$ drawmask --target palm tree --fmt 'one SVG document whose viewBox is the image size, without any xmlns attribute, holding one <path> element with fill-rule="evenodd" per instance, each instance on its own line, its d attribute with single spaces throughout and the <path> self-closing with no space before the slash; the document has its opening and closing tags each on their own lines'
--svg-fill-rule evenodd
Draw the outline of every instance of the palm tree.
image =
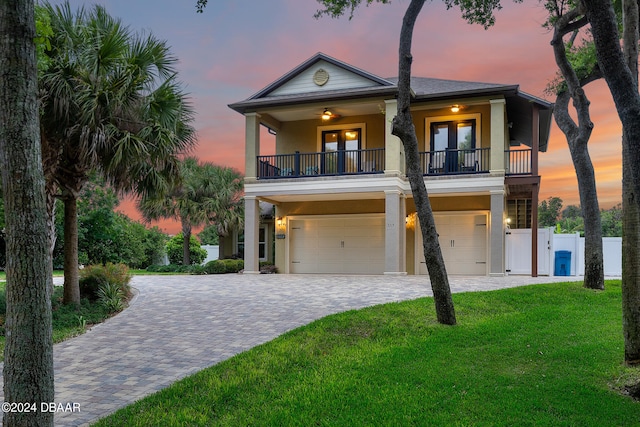
<svg viewBox="0 0 640 427">
<path fill-rule="evenodd" d="M 194 129 L 190 126 L 193 113 L 176 78 L 175 59 L 166 44 L 150 35 L 144 36 L 132 34 L 118 19 L 111 18 L 103 7 L 95 6 L 88 11 L 81 7 L 74 13 L 66 2 L 61 6 L 44 5 L 50 16 L 52 29 L 51 48 L 47 53 L 50 60 L 49 67 L 40 80 L 42 112 L 41 128 L 44 165 L 51 216 L 55 197 L 63 199 L 65 214 L 65 279 L 64 302 L 79 304 L 77 237 L 77 198 L 92 171 L 97 170 L 116 190 L 141 195 L 149 192 L 166 190 L 177 173 L 178 156 L 188 151 L 195 143 Z"/>
<path fill-rule="evenodd" d="M 181 178 L 166 195 L 159 194 L 141 197 L 138 207 L 148 221 L 163 218 L 172 218 L 180 221 L 184 238 L 183 255 L 183 265 L 190 265 L 190 257 L 189 244 L 192 228 L 205 224 L 215 224 L 219 235 L 226 235 L 235 228 L 241 228 L 243 219 L 242 200 L 241 196 L 243 187 L 242 175 L 232 168 L 218 166 L 207 162 L 200 164 L 195 157 L 186 157 L 181 164 L 180 171 Z"/>
</svg>

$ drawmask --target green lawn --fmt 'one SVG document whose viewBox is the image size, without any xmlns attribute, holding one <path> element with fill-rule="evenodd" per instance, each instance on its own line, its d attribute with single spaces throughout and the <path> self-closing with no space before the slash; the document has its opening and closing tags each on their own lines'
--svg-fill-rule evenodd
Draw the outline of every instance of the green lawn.
<svg viewBox="0 0 640 427">
<path fill-rule="evenodd" d="M 608 282 L 606 292 L 595 292 L 571 283 L 531 286 L 500 291 L 454 295 L 459 325 L 452 328 L 436 324 L 432 299 L 390 304 L 330 316 L 298 329 L 183 380 L 100 421 L 96 426 L 238 426 L 255 425 L 278 426 L 602 426 L 640 425 L 640 404 L 621 394 L 615 389 L 639 379 L 638 370 L 622 367 L 621 305 L 620 282 Z"/>
</svg>

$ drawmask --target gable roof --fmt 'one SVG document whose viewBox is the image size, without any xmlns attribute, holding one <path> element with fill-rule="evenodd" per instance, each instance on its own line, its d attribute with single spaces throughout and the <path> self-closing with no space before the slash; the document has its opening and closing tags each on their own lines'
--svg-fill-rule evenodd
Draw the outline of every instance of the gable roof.
<svg viewBox="0 0 640 427">
<path fill-rule="evenodd" d="M 323 53 L 319 52 L 277 80 L 247 99 L 255 99 L 269 96 L 273 94 L 296 78 L 316 65 L 324 63 L 334 67 L 345 72 L 361 78 L 362 82 L 359 86 L 365 86 L 364 82 L 370 82 L 366 87 L 387 86 L 394 86 L 394 84 L 373 74 L 331 57 Z"/>
<path fill-rule="evenodd" d="M 392 98 L 397 96 L 397 77 L 383 78 L 371 73 L 319 52 L 278 79 L 245 100 L 230 104 L 230 108 L 242 114 L 266 108 L 335 101 L 374 98 Z M 411 87 L 415 102 L 479 96 L 503 96 L 507 102 L 507 113 L 510 118 L 518 117 L 519 126 L 512 129 L 510 133 L 514 142 L 526 143 L 529 139 L 532 125 L 530 107 L 535 104 L 540 113 L 539 127 L 541 144 L 540 151 L 546 151 L 550 130 L 553 104 L 519 90 L 520 85 L 463 81 L 421 77 L 411 77 Z M 314 73 L 323 68 L 330 76 L 325 84 L 314 83 Z"/>
</svg>

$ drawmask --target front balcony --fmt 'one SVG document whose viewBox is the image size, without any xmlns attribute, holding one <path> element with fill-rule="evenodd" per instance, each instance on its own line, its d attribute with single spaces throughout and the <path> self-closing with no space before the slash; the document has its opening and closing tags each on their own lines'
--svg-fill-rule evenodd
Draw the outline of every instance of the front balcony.
<svg viewBox="0 0 640 427">
<path fill-rule="evenodd" d="M 257 179 L 272 179 L 327 176 L 378 174 L 384 173 L 385 167 L 385 149 L 381 148 L 374 149 L 350 150 L 310 153 L 301 153 L 260 156 L 257 157 Z M 420 152 L 419 157 L 424 176 L 454 175 L 488 173 L 491 169 L 491 157 L 490 148 L 467 149 Z M 505 175 L 531 175 L 531 149 L 518 149 L 516 150 L 505 150 Z"/>
</svg>

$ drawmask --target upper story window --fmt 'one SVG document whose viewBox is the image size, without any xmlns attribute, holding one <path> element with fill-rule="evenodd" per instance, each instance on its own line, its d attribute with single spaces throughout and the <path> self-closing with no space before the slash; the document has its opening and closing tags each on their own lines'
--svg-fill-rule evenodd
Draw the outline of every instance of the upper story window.
<svg viewBox="0 0 640 427">
<path fill-rule="evenodd" d="M 459 150 L 476 148 L 476 137 L 475 132 L 476 122 L 473 120 L 448 121 L 431 123 L 431 136 L 430 147 L 431 151 L 442 151 L 448 149 L 455 149 Z"/>
<path fill-rule="evenodd" d="M 425 143 L 427 152 L 428 174 L 477 172 L 485 169 L 481 154 L 475 149 L 480 148 L 480 114 L 467 114 L 441 117 L 428 117 L 425 124 L 426 132 Z"/>
<path fill-rule="evenodd" d="M 425 129 L 427 134 L 425 140 L 427 147 L 427 151 L 464 150 L 473 149 L 480 147 L 480 114 L 467 114 L 465 115 L 459 115 L 439 117 L 427 117 Z"/>
</svg>

